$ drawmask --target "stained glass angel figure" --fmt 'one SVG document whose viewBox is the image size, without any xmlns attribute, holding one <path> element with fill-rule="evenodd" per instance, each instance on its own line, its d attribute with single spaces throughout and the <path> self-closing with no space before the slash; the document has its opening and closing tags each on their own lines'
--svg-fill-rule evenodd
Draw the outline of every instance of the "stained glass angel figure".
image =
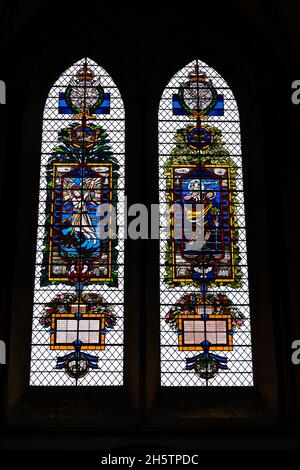
<svg viewBox="0 0 300 470">
<path fill-rule="evenodd" d="M 62 224 L 68 226 L 63 229 L 63 235 L 69 235 L 69 238 L 75 240 L 75 244 L 80 243 L 80 248 L 91 249 L 95 249 L 95 245 L 100 244 L 99 238 L 96 231 L 98 220 L 96 216 L 97 210 L 101 201 L 101 178 L 65 178 L 63 186 L 63 201 L 64 199 L 63 209 L 64 215 Z M 70 248 L 64 246 L 64 250 L 68 252 L 74 251 L 74 246 Z"/>
</svg>

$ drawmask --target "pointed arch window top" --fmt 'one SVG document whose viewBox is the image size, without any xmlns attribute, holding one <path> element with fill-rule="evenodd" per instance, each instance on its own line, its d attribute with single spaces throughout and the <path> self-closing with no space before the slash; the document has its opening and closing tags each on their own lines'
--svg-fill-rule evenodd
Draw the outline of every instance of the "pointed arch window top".
<svg viewBox="0 0 300 470">
<path fill-rule="evenodd" d="M 117 211 L 117 229 L 122 226 L 124 175 L 124 109 L 120 92 L 106 71 L 90 59 L 85 58 L 77 62 L 63 73 L 51 89 L 44 108 L 36 263 L 31 368 L 31 385 L 43 386 L 64 385 L 121 385 L 123 374 L 123 330 L 124 252 L 122 239 L 100 236 L 99 226 L 105 214 L 101 214 L 101 206 L 112 207 Z"/>
<path fill-rule="evenodd" d="M 161 214 L 171 213 L 170 219 L 161 218 L 160 262 L 161 266 L 161 383 L 165 386 L 246 386 L 253 385 L 246 241 L 239 115 L 237 105 L 232 92 L 225 81 L 215 70 L 199 60 L 194 60 L 173 76 L 162 95 L 159 110 L 159 165 Z"/>
</svg>

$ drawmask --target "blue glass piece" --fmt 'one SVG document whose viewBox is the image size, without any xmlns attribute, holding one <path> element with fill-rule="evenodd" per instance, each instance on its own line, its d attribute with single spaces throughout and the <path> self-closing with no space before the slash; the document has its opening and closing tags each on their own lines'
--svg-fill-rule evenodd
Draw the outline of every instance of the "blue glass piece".
<svg viewBox="0 0 300 470">
<path fill-rule="evenodd" d="M 110 112 L 110 93 L 104 93 L 103 98 L 104 98 L 102 104 L 98 107 L 96 108 L 95 113 L 98 114 L 109 114 Z"/>
<path fill-rule="evenodd" d="M 214 108 L 208 112 L 208 115 L 213 116 L 223 116 L 224 114 L 224 99 L 223 95 L 218 95 L 217 102 Z"/>
</svg>

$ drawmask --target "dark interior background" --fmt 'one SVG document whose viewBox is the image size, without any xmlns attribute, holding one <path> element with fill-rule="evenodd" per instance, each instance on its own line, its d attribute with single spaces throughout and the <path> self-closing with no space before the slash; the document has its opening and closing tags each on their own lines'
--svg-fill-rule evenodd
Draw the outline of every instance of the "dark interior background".
<svg viewBox="0 0 300 470">
<path fill-rule="evenodd" d="M 37 2 L 2 1 L 0 9 L 0 79 L 6 82 L 7 104 L 0 106 L 1 218 L 2 249 L 0 338 L 6 341 L 8 365 L 0 366 L 1 390 L 0 419 L 1 447 L 5 449 L 94 449 L 146 447 L 216 449 L 238 449 L 297 448 L 299 444 L 300 392 L 300 367 L 291 363 L 291 342 L 300 337 L 299 299 L 299 211 L 298 198 L 300 106 L 293 105 L 291 83 L 300 78 L 300 55 L 298 51 L 299 16 L 300 10 L 296 0 L 237 0 L 158 5 L 146 3 L 133 6 L 127 3 L 83 2 L 41 0 Z M 174 73 L 197 56 L 221 73 L 232 88 L 240 109 L 244 169 L 256 389 L 177 390 L 159 389 L 158 241 L 127 241 L 125 365 L 125 385 L 123 389 L 70 390 L 66 389 L 29 389 L 28 384 L 40 151 L 43 107 L 50 88 L 59 75 L 74 62 L 85 56 L 90 57 L 106 69 L 120 89 L 125 104 L 126 118 L 127 203 L 140 202 L 148 205 L 158 201 L 157 111 L 162 91 Z"/>
</svg>

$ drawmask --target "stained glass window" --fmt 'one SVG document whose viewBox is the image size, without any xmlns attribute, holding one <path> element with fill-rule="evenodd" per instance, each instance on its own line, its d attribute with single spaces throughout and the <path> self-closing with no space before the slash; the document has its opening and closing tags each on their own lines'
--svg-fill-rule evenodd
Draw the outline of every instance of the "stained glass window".
<svg viewBox="0 0 300 470">
<path fill-rule="evenodd" d="M 40 185 L 33 318 L 31 368 L 31 386 L 62 386 L 123 385 L 123 302 L 124 252 L 123 248 L 124 162 L 124 109 L 120 92 L 106 71 L 90 59 L 84 58 L 65 71 L 55 83 L 50 92 L 44 109 L 41 160 Z M 116 214 L 116 224 L 110 223 L 115 210 Z"/>
<path fill-rule="evenodd" d="M 159 110 L 159 161 L 161 230 L 160 239 L 161 385 L 168 386 L 253 386 L 246 240 L 239 113 L 233 93 L 223 78 L 215 70 L 199 60 L 194 60 L 177 73 L 170 81 L 161 98 Z"/>
</svg>

